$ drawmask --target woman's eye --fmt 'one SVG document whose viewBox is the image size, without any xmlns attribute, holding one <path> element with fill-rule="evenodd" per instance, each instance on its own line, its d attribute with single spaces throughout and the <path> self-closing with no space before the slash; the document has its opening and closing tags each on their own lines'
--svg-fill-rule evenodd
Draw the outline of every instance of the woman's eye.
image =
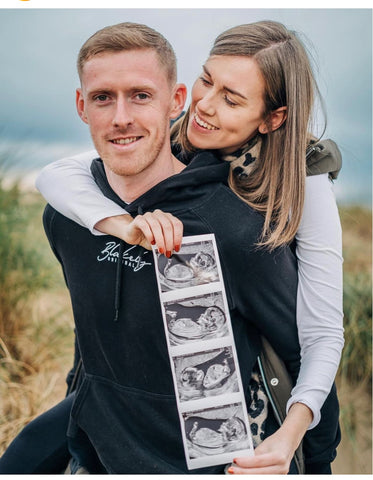
<svg viewBox="0 0 373 480">
<path fill-rule="evenodd" d="M 200 79 L 204 85 L 212 85 L 211 82 L 210 82 L 204 77 L 200 77 Z"/>
<path fill-rule="evenodd" d="M 228 96 L 226 95 L 224 95 L 224 99 L 225 101 L 228 105 L 233 107 L 237 105 L 238 104 L 230 100 Z"/>
</svg>

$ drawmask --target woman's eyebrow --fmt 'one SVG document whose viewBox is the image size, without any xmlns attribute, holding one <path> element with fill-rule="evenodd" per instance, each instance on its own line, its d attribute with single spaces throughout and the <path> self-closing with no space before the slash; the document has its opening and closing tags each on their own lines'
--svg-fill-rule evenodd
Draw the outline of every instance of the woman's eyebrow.
<svg viewBox="0 0 373 480">
<path fill-rule="evenodd" d="M 208 70 L 206 66 L 204 64 L 202 67 L 204 71 L 204 73 L 210 77 L 211 77 L 211 75 Z"/>
<path fill-rule="evenodd" d="M 239 92 L 228 87 L 223 85 L 223 89 L 228 92 L 234 95 L 236 95 L 242 98 L 242 99 L 247 100 L 247 97 L 246 97 L 242 94 Z M 203 69 L 206 75 L 212 78 L 210 73 L 205 65 L 203 65 Z"/>
</svg>

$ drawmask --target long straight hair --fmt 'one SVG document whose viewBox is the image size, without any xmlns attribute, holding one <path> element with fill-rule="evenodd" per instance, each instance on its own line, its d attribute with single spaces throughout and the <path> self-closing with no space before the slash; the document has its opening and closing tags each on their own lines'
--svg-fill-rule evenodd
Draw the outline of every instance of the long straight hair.
<svg viewBox="0 0 373 480">
<path fill-rule="evenodd" d="M 303 211 L 306 170 L 306 148 L 311 136 L 309 132 L 315 93 L 319 94 L 309 59 L 304 46 L 295 33 L 289 30 L 280 23 L 269 21 L 263 21 L 255 23 L 242 25 L 231 28 L 218 36 L 210 52 L 210 56 L 222 55 L 251 57 L 256 61 L 265 81 L 264 102 L 265 107 L 263 117 L 267 123 L 269 133 L 261 135 L 262 143 L 260 154 L 248 176 L 243 178 L 234 174 L 233 169 L 230 170 L 229 183 L 232 190 L 249 205 L 264 214 L 265 218 L 262 234 L 259 245 L 272 249 L 291 242 L 297 232 Z M 176 140 L 186 152 L 195 150 L 187 139 L 188 111 L 179 124 L 174 126 L 173 133 L 177 131 Z M 276 109 L 287 106 L 286 120 L 277 130 L 271 131 L 270 114 Z"/>
</svg>

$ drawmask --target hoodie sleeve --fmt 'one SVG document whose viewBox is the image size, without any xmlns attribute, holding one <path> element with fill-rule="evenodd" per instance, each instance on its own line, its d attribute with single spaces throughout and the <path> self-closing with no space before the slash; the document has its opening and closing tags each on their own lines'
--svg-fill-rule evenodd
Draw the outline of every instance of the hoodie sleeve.
<svg viewBox="0 0 373 480">
<path fill-rule="evenodd" d="M 98 157 L 97 152 L 93 150 L 76 156 L 61 159 L 50 164 L 43 168 L 36 180 L 36 187 L 44 197 L 50 205 L 62 214 L 82 226 L 88 228 L 94 235 L 103 235 L 103 233 L 95 229 L 95 225 L 101 220 L 108 217 L 126 214 L 127 212 L 118 205 L 104 196 L 92 177 L 90 167 L 93 159 Z"/>
</svg>

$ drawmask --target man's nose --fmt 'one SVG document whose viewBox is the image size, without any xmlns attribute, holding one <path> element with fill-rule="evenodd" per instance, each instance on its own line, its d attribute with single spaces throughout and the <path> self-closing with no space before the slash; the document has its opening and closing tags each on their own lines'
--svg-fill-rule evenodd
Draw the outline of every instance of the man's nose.
<svg viewBox="0 0 373 480">
<path fill-rule="evenodd" d="M 124 98 L 118 98 L 115 106 L 115 110 L 113 120 L 113 126 L 118 127 L 126 127 L 133 122 L 133 117 L 131 112 L 131 108 Z"/>
</svg>

